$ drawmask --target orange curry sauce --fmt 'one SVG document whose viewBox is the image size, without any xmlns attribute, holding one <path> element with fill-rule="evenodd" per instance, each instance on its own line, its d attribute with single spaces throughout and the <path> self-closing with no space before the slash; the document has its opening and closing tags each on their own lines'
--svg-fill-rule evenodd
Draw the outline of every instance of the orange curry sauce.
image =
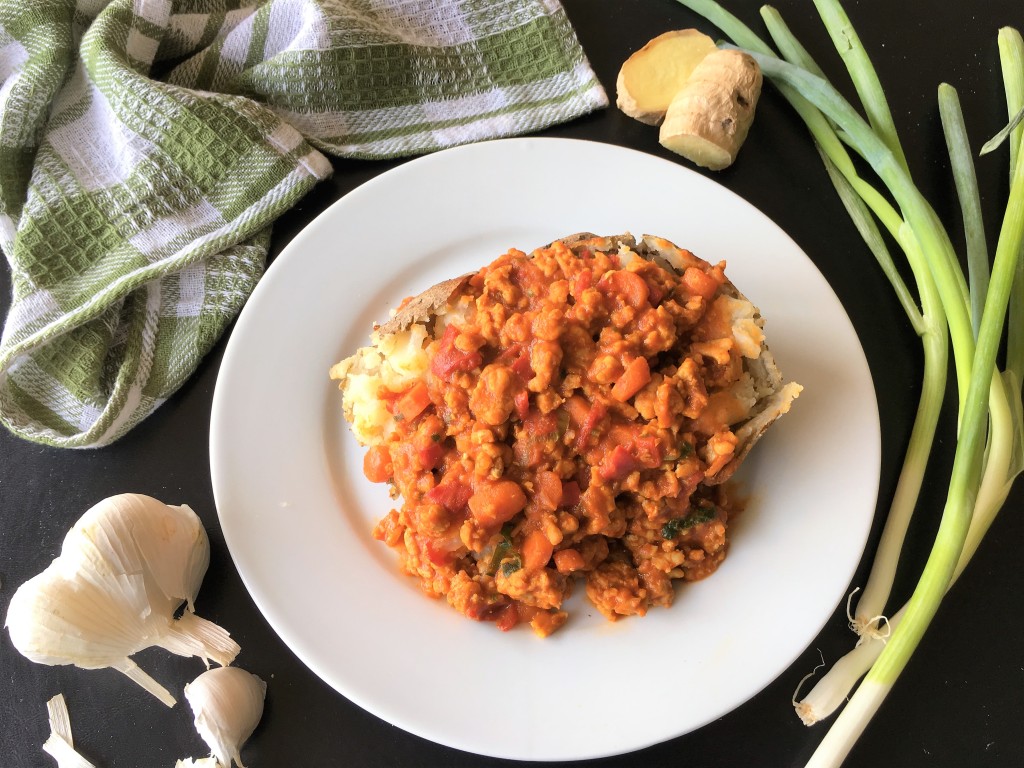
<svg viewBox="0 0 1024 768">
<path fill-rule="evenodd" d="M 645 614 L 651 605 L 671 605 L 674 579 L 695 580 L 711 574 L 725 558 L 730 504 L 723 486 L 703 485 L 731 459 L 737 439 L 726 425 L 735 421 L 735 400 L 709 398 L 708 391 L 725 389 L 742 374 L 742 362 L 733 345 L 728 320 L 713 308 L 725 278 L 722 264 L 712 266 L 684 251 L 691 265 L 680 275 L 640 258 L 623 267 L 617 256 L 585 249 L 577 255 L 559 241 L 530 255 L 512 249 L 479 272 L 461 290 L 465 311 L 428 345 L 429 372 L 404 394 L 381 393 L 399 424 L 384 444 L 369 449 L 363 467 L 370 481 L 393 483 L 392 496 L 404 501 L 377 524 L 373 535 L 398 551 L 404 571 L 417 578 L 426 594 L 445 598 L 457 611 L 505 630 L 526 621 L 540 637 L 552 633 L 567 620 L 562 606 L 575 582 L 583 581 L 588 598 L 608 619 Z"/>
</svg>

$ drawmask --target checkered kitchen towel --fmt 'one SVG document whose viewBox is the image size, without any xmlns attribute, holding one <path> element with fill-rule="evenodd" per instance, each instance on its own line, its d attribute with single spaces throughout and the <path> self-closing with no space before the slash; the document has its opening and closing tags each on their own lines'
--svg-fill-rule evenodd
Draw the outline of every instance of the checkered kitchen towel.
<svg viewBox="0 0 1024 768">
<path fill-rule="evenodd" d="M 404 156 L 482 139 L 530 132 L 602 107 L 608 103 L 557 0 L 76 0 L 0 0 L 0 244 L 10 267 L 13 297 L 0 342 L 0 418 L 10 430 L 30 440 L 66 447 L 94 447 L 114 441 L 154 410 L 188 378 L 240 308 L 262 274 L 273 220 L 332 171 L 324 153 L 364 159 Z"/>
</svg>

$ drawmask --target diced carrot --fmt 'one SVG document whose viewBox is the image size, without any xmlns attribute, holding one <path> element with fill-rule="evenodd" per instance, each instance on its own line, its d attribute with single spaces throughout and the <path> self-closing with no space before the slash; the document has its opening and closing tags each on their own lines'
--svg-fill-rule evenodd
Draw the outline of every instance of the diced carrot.
<svg viewBox="0 0 1024 768">
<path fill-rule="evenodd" d="M 720 284 L 716 279 L 697 267 L 689 267 L 683 272 L 682 282 L 690 294 L 702 296 L 704 299 L 709 300 L 713 297 Z"/>
<path fill-rule="evenodd" d="M 395 405 L 395 412 L 401 415 L 404 420 L 411 421 L 426 409 L 431 403 L 429 392 L 426 383 L 421 380 L 415 384 L 398 399 Z"/>
<path fill-rule="evenodd" d="M 553 556 L 556 568 L 559 573 L 567 574 L 581 569 L 585 566 L 585 562 L 580 552 L 574 549 L 565 549 L 554 552 Z"/>
<path fill-rule="evenodd" d="M 393 467 L 389 449 L 384 445 L 376 445 L 370 447 L 364 457 L 363 464 L 364 475 L 372 482 L 386 482 L 393 474 Z"/>
<path fill-rule="evenodd" d="M 617 401 L 624 402 L 640 391 L 651 381 L 651 373 L 646 357 L 640 356 L 630 362 L 623 373 L 612 386 L 611 394 Z"/>
<path fill-rule="evenodd" d="M 527 536 L 522 545 L 522 558 L 523 568 L 528 571 L 539 570 L 547 565 L 552 556 L 553 546 L 545 534 L 540 529 L 534 529 Z"/>
<path fill-rule="evenodd" d="M 633 272 L 626 270 L 617 270 L 606 275 L 601 282 L 617 294 L 622 301 L 635 309 L 639 309 L 648 301 L 649 293 L 649 287 L 642 277 Z"/>
<path fill-rule="evenodd" d="M 527 500 L 524 492 L 516 482 L 508 480 L 503 480 L 478 486 L 469 500 L 469 505 L 472 515 L 483 527 L 497 527 L 509 520 L 517 514 L 526 506 Z"/>
</svg>

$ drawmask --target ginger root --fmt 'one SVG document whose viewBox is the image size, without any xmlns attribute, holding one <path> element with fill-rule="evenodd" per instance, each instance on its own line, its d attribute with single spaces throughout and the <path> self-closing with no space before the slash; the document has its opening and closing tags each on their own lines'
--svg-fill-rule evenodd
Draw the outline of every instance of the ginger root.
<svg viewBox="0 0 1024 768">
<path fill-rule="evenodd" d="M 670 103 L 660 130 L 659 140 L 662 146 L 709 170 L 720 170 L 731 165 L 746 137 L 753 119 L 762 84 L 762 74 L 756 61 L 748 55 L 736 50 L 717 50 L 702 59 Z"/>
<path fill-rule="evenodd" d="M 653 39 L 629 57 L 620 69 L 617 81 L 617 106 L 627 115 L 649 125 L 657 125 L 661 123 L 673 98 L 681 89 L 700 62 L 708 55 L 717 50 L 713 39 L 693 28 L 666 32 Z"/>
</svg>

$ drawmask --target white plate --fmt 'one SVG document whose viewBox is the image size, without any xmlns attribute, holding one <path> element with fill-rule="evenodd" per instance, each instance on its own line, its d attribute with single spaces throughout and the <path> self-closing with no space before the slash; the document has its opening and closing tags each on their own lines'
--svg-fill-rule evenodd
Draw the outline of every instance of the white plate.
<svg viewBox="0 0 1024 768">
<path fill-rule="evenodd" d="M 863 351 L 839 301 L 806 255 L 771 221 L 728 190 L 674 163 L 610 145 L 531 137 L 477 144 L 414 160 L 376 178 L 339 200 L 299 234 L 273 263 L 240 316 L 227 348 L 215 393 L 211 431 L 212 478 L 220 521 L 234 562 L 258 607 L 287 645 L 319 676 L 354 702 L 394 725 L 428 739 L 473 753 L 530 760 L 581 759 L 627 752 L 688 732 L 735 708 L 781 674 L 808 645 L 840 602 L 862 553 L 876 502 L 880 454 L 877 406 Z M 741 476 L 753 498 L 735 526 L 729 557 L 712 578 L 679 589 L 675 606 L 613 624 L 605 621 L 576 590 L 568 625 L 544 641 L 523 626 L 508 634 L 461 617 L 444 603 L 423 597 L 411 580 L 398 573 L 394 554 L 369 536 L 373 523 L 392 507 L 383 488 L 362 478 L 360 450 L 342 423 L 339 392 L 328 378 L 328 367 L 366 342 L 373 321 L 382 321 L 401 299 L 443 279 L 483 265 L 512 246 L 527 250 L 576 231 L 653 233 L 672 240 L 712 262 L 727 258 L 729 276 L 764 312 L 768 340 L 786 377 L 803 383 L 806 392 L 754 451 Z"/>
</svg>

